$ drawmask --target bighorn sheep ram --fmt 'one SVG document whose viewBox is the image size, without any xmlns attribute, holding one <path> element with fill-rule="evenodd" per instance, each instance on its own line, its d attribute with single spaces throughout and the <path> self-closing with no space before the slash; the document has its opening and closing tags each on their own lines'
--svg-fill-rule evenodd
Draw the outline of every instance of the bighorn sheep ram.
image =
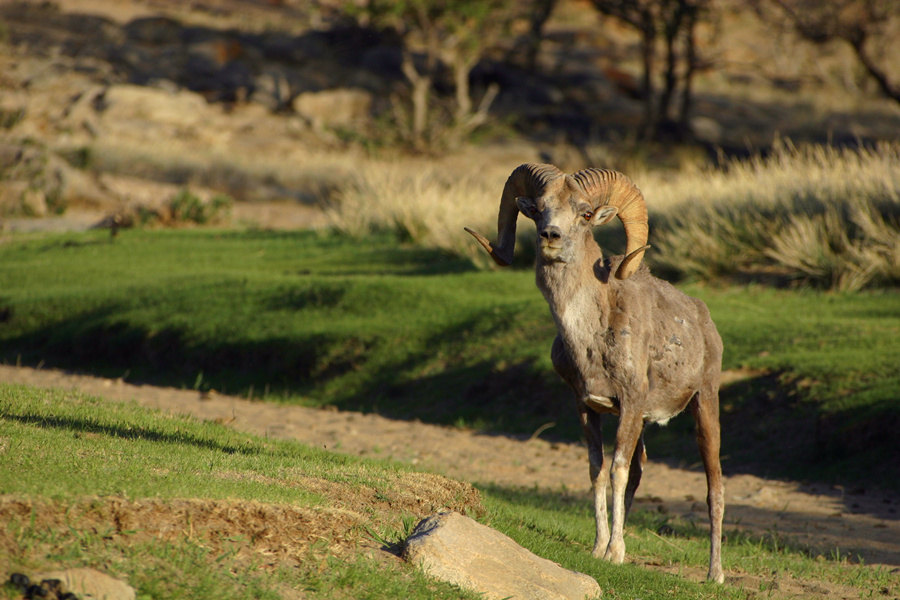
<svg viewBox="0 0 900 600">
<path fill-rule="evenodd" d="M 548 303 L 559 332 L 552 346 L 553 366 L 574 392 L 589 451 L 590 475 L 595 503 L 596 537 L 593 555 L 619 564 L 625 560 L 624 522 L 640 480 L 646 455 L 643 440 L 644 424 L 651 422 L 663 424 L 689 406 L 696 422 L 697 439 L 707 478 L 711 549 L 708 579 L 720 583 L 725 579 L 721 564 L 721 539 L 724 508 L 724 488 L 719 456 L 720 438 L 718 391 L 723 345 L 706 306 L 652 275 L 642 261 L 648 237 L 648 216 L 643 196 L 632 181 L 619 172 L 589 168 L 570 175 L 551 165 L 523 164 L 513 171 L 503 189 L 498 216 L 498 241 L 493 243 L 475 231 L 466 228 L 502 267 L 511 264 L 516 238 L 516 221 L 520 211 L 537 225 L 536 282 Z M 627 233 L 626 255 L 604 259 L 591 228 L 608 222 L 618 215 Z M 612 462 L 603 453 L 600 416 L 608 412 L 620 416 Z M 607 520 L 606 475 L 612 486 L 612 529 Z"/>
</svg>

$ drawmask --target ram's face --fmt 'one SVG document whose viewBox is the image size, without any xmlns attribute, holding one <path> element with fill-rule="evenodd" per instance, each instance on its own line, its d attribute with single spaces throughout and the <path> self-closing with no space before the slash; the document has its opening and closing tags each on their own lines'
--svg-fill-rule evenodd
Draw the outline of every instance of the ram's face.
<svg viewBox="0 0 900 600">
<path fill-rule="evenodd" d="M 591 235 L 590 230 L 593 226 L 605 223 L 617 213 L 615 207 L 607 206 L 596 207 L 586 201 L 581 195 L 574 193 L 567 188 L 535 198 L 523 197 L 515 198 L 519 211 L 535 222 L 537 233 L 537 244 L 541 257 L 547 262 L 572 262 L 581 251 L 586 239 Z"/>
</svg>

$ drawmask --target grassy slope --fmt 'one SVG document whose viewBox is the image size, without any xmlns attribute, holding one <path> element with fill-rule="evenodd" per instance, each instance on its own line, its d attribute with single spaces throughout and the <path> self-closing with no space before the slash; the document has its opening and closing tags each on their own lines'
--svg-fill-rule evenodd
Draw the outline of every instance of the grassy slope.
<svg viewBox="0 0 900 600">
<path fill-rule="evenodd" d="M 402 501 L 403 489 L 423 475 L 390 463 L 339 456 L 288 442 L 266 440 L 188 418 L 168 416 L 129 405 L 110 404 L 74 393 L 0 385 L 0 495 L 0 530 L 0 573 L 93 564 L 132 583 L 141 598 L 294 598 L 298 589 L 308 598 L 472 598 L 449 586 L 428 581 L 415 571 L 375 550 L 374 538 L 395 543 L 430 506 L 411 511 Z M 484 510 L 472 496 L 461 499 L 445 493 L 466 489 L 439 478 L 415 492 L 435 504 L 455 499 L 457 509 L 470 508 L 485 521 L 541 555 L 600 580 L 606 598 L 662 597 L 678 599 L 758 597 L 756 587 L 771 598 L 789 597 L 796 586 L 837 585 L 855 595 L 900 585 L 886 570 L 858 567 L 839 560 L 810 558 L 784 547 L 777 538 L 755 541 L 731 532 L 725 556 L 726 569 L 739 579 L 723 586 L 698 585 L 690 579 L 702 576 L 707 554 L 704 531 L 689 523 L 673 523 L 676 537 L 665 539 L 654 533 L 660 524 L 658 513 L 637 511 L 630 519 L 629 549 L 643 564 L 616 567 L 590 558 L 592 515 L 584 500 L 499 488 L 484 490 Z M 27 509 L 11 516 L 12 498 L 26 502 Z M 171 512 L 176 515 L 174 527 L 162 528 Z M 137 512 L 149 505 L 156 509 L 140 519 Z M 645 565 L 671 566 L 672 575 Z M 301 520 L 290 520 L 291 510 L 303 511 Z M 228 518 L 211 521 L 217 509 Z M 340 514 L 356 515 L 352 520 L 334 518 Z"/>
<path fill-rule="evenodd" d="M 568 392 L 552 372 L 548 356 L 555 329 L 529 271 L 482 272 L 437 251 L 403 247 L 387 236 L 354 241 L 334 235 L 314 233 L 179 231 L 126 231 L 113 242 L 102 233 L 15 239 L 0 246 L 0 360 L 55 365 L 150 381 L 359 410 L 375 410 L 388 415 L 526 433 L 549 421 L 559 422 L 553 434 L 574 440 L 578 435 Z M 895 358 L 900 350 L 900 296 L 894 290 L 844 295 L 804 291 L 778 291 L 760 287 L 687 287 L 687 291 L 707 301 L 726 343 L 725 367 L 767 370 L 764 374 L 724 389 L 725 451 L 737 469 L 751 459 L 767 474 L 788 474 L 788 463 L 803 471 L 816 462 L 838 466 L 816 476 L 873 475 L 870 457 L 896 447 L 888 438 L 897 426 L 896 390 L 900 381 Z M 660 452 L 695 456 L 678 429 L 688 423 L 650 432 L 661 440 Z M 775 438 L 798 440 L 790 461 L 758 453 Z M 874 475 L 887 476 L 893 462 Z"/>
<path fill-rule="evenodd" d="M 0 454 L 0 493 L 31 500 L 26 512 L 10 514 L 9 496 L 0 506 L 4 513 L 0 530 L 0 574 L 18 570 L 31 574 L 59 566 L 104 565 L 105 569 L 126 577 L 144 598 L 278 598 L 280 586 L 306 590 L 310 597 L 372 597 L 458 598 L 458 590 L 428 581 L 403 565 L 376 560 L 358 548 L 377 547 L 370 536 L 389 536 L 400 527 L 407 514 L 376 499 L 376 493 L 397 498 L 411 473 L 396 465 L 348 458 L 299 445 L 252 438 L 216 425 L 154 413 L 132 406 L 113 405 L 69 392 L 38 391 L 16 386 L 0 386 L 0 437 L 5 447 Z M 422 495 L 442 502 L 440 485 Z M 166 505 L 183 512 L 167 521 Z M 268 513 L 287 522 L 254 520 Z M 297 513 L 278 511 L 284 506 L 296 507 Z M 418 517 L 434 509 L 426 503 Z M 210 518 L 217 512 L 224 513 L 224 520 Z M 186 497 L 196 504 L 184 506 Z"/>
</svg>

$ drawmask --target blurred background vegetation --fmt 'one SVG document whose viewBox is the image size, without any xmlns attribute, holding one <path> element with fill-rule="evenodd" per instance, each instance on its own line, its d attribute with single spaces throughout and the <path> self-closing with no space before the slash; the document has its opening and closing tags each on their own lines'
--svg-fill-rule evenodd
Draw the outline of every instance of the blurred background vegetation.
<svg viewBox="0 0 900 600">
<path fill-rule="evenodd" d="M 610 0 L 218 0 L 201 3 L 60 2 L 6 2 L 0 8 L 3 72 L 0 106 L 0 214 L 6 229 L 47 227 L 21 217 L 61 217 L 59 228 L 231 223 L 284 227 L 332 226 L 353 235 L 393 230 L 400 240 L 451 251 L 485 266 L 461 226 L 492 227 L 495 199 L 508 171 L 523 161 L 546 161 L 569 171 L 595 165 L 625 171 L 646 191 L 653 223 L 651 263 L 666 277 L 753 280 L 845 290 L 896 285 L 898 278 L 900 83 L 900 5 L 886 0 L 753 0 Z M 620 232 L 608 232 L 604 246 L 614 252 L 621 248 Z M 528 244 L 521 244 L 523 265 L 530 261 Z"/>
</svg>

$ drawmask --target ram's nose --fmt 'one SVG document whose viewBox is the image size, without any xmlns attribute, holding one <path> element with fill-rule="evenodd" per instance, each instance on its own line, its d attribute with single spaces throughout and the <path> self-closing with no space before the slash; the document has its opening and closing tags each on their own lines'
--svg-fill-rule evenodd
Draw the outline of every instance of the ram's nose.
<svg viewBox="0 0 900 600">
<path fill-rule="evenodd" d="M 539 233 L 540 237 L 547 241 L 547 242 L 552 243 L 559 241 L 562 237 L 562 233 L 559 227 L 550 225 L 543 228 Z"/>
</svg>

